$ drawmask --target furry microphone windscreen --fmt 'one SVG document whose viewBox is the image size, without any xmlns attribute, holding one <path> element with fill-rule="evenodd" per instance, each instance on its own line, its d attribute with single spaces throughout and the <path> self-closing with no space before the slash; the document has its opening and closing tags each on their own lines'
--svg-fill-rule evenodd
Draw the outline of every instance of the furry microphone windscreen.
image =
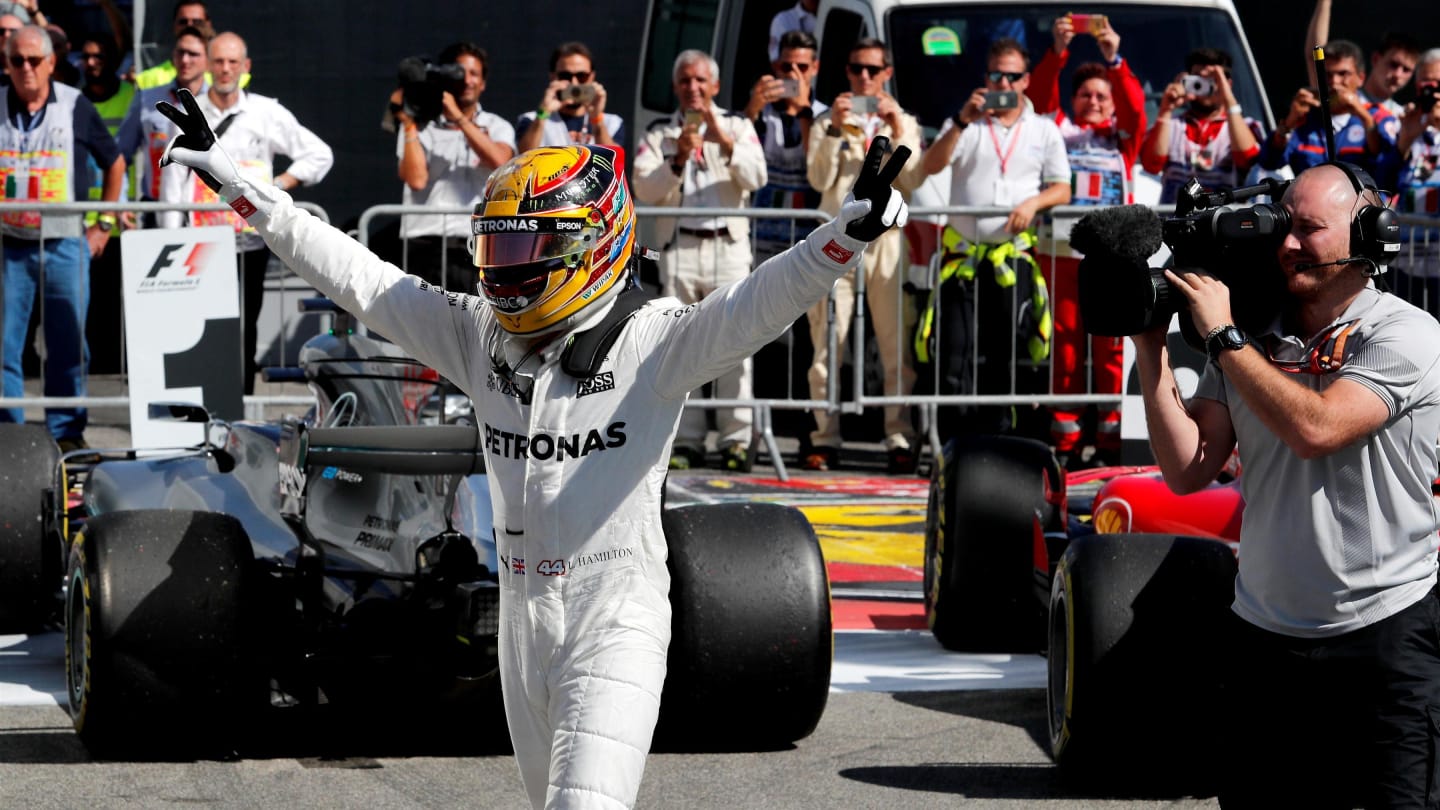
<svg viewBox="0 0 1440 810">
<path fill-rule="evenodd" d="M 1152 209 L 1141 205 L 1128 205 L 1100 209 L 1081 218 L 1072 229 L 1070 241 L 1075 250 L 1087 255 L 1107 253 L 1137 264 L 1144 264 L 1160 249 L 1162 232 L 1160 219 Z"/>
</svg>

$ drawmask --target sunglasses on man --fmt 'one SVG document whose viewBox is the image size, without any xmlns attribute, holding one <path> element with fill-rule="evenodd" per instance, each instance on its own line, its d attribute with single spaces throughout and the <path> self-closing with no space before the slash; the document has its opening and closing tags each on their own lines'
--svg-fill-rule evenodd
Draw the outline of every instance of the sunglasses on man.
<svg viewBox="0 0 1440 810">
<path fill-rule="evenodd" d="M 1013 84 L 1017 82 L 1025 76 L 1025 72 L 989 71 L 986 75 L 988 81 L 994 84 L 998 84 L 1003 80 Z"/>
<path fill-rule="evenodd" d="M 781 72 L 789 72 L 793 70 L 801 72 L 807 72 L 812 63 L 782 61 L 777 63 L 778 70 Z"/>
<path fill-rule="evenodd" d="M 848 72 L 853 75 L 859 75 L 863 73 L 869 77 L 873 77 L 887 69 L 887 66 L 858 63 L 848 63 L 847 68 Z"/>
<path fill-rule="evenodd" d="M 571 82 L 570 81 L 583 83 L 588 82 L 593 72 L 583 72 L 557 71 L 555 74 L 557 79 L 564 81 Z"/>
<path fill-rule="evenodd" d="M 23 67 L 27 62 L 32 69 L 37 68 L 48 58 L 44 56 L 29 56 L 11 55 L 8 61 L 10 66 L 17 69 Z"/>
</svg>

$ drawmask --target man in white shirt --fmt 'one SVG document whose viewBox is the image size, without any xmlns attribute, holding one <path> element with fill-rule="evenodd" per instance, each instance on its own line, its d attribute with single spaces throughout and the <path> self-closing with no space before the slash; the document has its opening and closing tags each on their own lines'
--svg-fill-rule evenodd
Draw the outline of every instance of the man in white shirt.
<svg viewBox="0 0 1440 810">
<path fill-rule="evenodd" d="M 241 90 L 241 77 L 250 73 L 251 63 L 244 40 L 232 32 L 218 34 L 209 44 L 209 65 L 214 80 L 208 92 L 197 100 L 219 141 L 246 173 L 287 190 L 321 181 L 333 165 L 333 150 L 275 99 Z M 244 393 L 253 394 L 255 374 L 258 370 L 256 329 L 263 301 L 266 270 L 271 255 L 262 238 L 237 215 L 228 211 L 196 211 L 190 214 L 192 226 L 229 225 L 235 228 L 240 270 L 244 336 Z M 189 178 L 190 202 L 217 202 L 219 197 L 197 176 Z M 276 154 L 287 156 L 292 163 L 284 173 L 273 177 L 273 159 Z"/>
<path fill-rule="evenodd" d="M 1038 212 L 1071 201 L 1070 168 L 1062 133 L 1050 118 L 1036 115 L 1023 101 L 1029 81 L 1029 57 L 1020 42 L 1005 37 L 994 41 L 988 51 L 986 81 L 944 125 L 938 137 L 924 155 L 923 170 L 930 175 L 952 166 L 951 205 L 1008 207 L 1006 216 L 951 215 L 943 242 L 946 251 L 935 295 L 940 296 L 938 314 L 933 307 L 915 342 L 922 359 L 940 363 L 939 393 L 1002 394 L 1045 391 L 1048 387 L 1034 365 L 1048 359 L 1051 322 L 1044 277 L 1031 252 L 1036 242 L 1033 229 Z M 945 433 L 1006 433 L 1016 427 L 1012 407 L 980 407 L 940 421 Z M 979 347 L 971 345 L 971 334 L 978 335 Z M 1026 369 L 1022 357 L 1033 365 Z"/>
<path fill-rule="evenodd" d="M 443 287 L 468 284 L 473 271 L 465 243 L 469 237 L 469 208 L 479 201 L 490 173 L 516 153 L 514 129 L 506 120 L 481 108 L 480 101 L 488 78 L 488 56 L 482 48 L 472 42 L 456 42 L 443 50 L 437 61 L 462 66 L 465 76 L 459 84 L 442 92 L 440 117 L 422 126 L 403 110 L 395 114 L 400 126 L 397 147 L 399 175 L 404 184 L 403 204 L 467 208 L 464 214 L 409 214 L 402 219 L 401 236 L 404 242 L 404 268 L 433 285 Z"/>
<path fill-rule="evenodd" d="M 720 108 L 713 100 L 720 90 L 718 65 L 707 53 L 690 49 L 678 55 L 671 75 L 680 107 L 674 115 L 651 123 L 638 149 L 634 165 L 634 195 L 642 204 L 727 209 L 746 207 L 750 193 L 764 185 L 767 179 L 765 157 L 753 124 L 745 116 Z M 657 219 L 656 239 L 665 246 L 660 260 L 663 292 L 691 305 L 749 274 L 752 265 L 748 219 L 723 215 Z M 752 418 L 749 409 L 723 408 L 717 411 L 718 444 L 726 470 L 743 471 L 751 467 Z M 703 465 L 707 422 L 703 410 L 686 408 L 674 444 L 671 467 L 679 470 Z M 723 399 L 748 399 L 752 395 L 750 358 L 713 382 L 714 396 Z"/>
</svg>

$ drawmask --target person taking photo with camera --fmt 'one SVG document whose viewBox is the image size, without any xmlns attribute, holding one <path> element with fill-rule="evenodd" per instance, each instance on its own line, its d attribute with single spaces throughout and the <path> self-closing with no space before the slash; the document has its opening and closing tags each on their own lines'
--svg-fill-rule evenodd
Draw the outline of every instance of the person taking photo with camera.
<svg viewBox="0 0 1440 810">
<path fill-rule="evenodd" d="M 1432 48 L 1421 54 L 1415 75 L 1416 89 L 1415 100 L 1403 109 L 1397 143 L 1403 160 L 1398 189 L 1398 208 L 1403 213 L 1426 217 L 1434 221 L 1432 229 L 1440 224 L 1440 48 Z M 1440 246 L 1434 238 L 1425 238 L 1425 228 L 1403 225 L 1402 238 L 1406 245 L 1397 259 L 1392 280 L 1395 293 L 1440 318 Z"/>
<path fill-rule="evenodd" d="M 440 65 L 458 65 L 464 76 L 441 93 L 440 115 L 432 121 L 416 121 L 414 99 L 403 98 L 420 88 L 405 88 L 394 113 L 398 131 L 397 155 L 399 176 L 403 183 L 403 205 L 446 207 L 469 207 L 478 202 L 491 172 L 516 154 L 514 129 L 505 119 L 482 109 L 480 102 L 488 77 L 488 56 L 482 48 L 471 42 L 458 42 L 446 47 L 438 56 Z M 428 283 L 440 287 L 462 283 L 470 273 L 466 243 L 470 235 L 468 214 L 407 214 L 402 219 L 401 230 L 407 271 L 420 276 Z"/>
<path fill-rule="evenodd" d="M 1440 461 L 1440 322 L 1397 297 L 1376 289 L 1373 279 L 1399 236 L 1370 177 L 1354 167 L 1326 164 L 1306 170 L 1287 188 L 1281 205 L 1293 223 L 1274 252 L 1274 265 L 1235 267 L 1236 273 L 1277 273 L 1283 282 L 1272 323 L 1248 335 L 1236 327 L 1230 288 L 1216 276 L 1201 270 L 1165 271 L 1165 277 L 1182 295 L 1210 357 L 1193 397 L 1184 400 L 1170 366 L 1167 345 L 1169 320 L 1132 336 L 1151 447 L 1168 486 L 1180 495 L 1203 489 L 1221 472 L 1237 444 L 1241 449 L 1243 512 L 1229 649 L 1234 651 L 1226 702 L 1234 708 L 1221 802 L 1223 807 L 1432 807 L 1437 797 L 1437 709 L 1440 705 L 1440 599 L 1436 586 L 1437 515 L 1432 486 Z"/>
<path fill-rule="evenodd" d="M 1052 327 L 1048 289 L 1043 271 L 1034 257 L 1036 217 L 1041 211 L 1071 201 L 1071 170 L 1063 137 L 1054 121 L 1033 111 L 1023 97 L 1030 80 L 1028 53 L 1019 41 L 1006 37 L 994 40 L 988 49 L 985 81 L 944 124 L 938 136 L 924 154 L 923 169 L 929 175 L 951 168 L 950 205 L 1005 208 L 1002 215 L 951 214 L 941 236 L 941 268 L 931 299 L 916 329 L 914 347 L 919 363 L 939 365 L 937 370 L 919 369 L 921 393 L 997 395 L 1044 392 L 1049 388 L 1039 365 L 1049 358 Z M 1017 409 L 1007 406 L 980 406 L 940 409 L 941 438 L 965 434 L 1006 434 L 1019 428 Z M 939 390 L 926 390 L 937 379 Z"/>
<path fill-rule="evenodd" d="M 811 186 L 821 194 L 819 209 L 835 215 L 859 170 L 868 146 L 879 136 L 918 153 L 921 135 L 919 123 L 884 89 L 894 74 L 892 54 L 882 40 L 864 37 L 850 48 L 845 74 L 851 90 L 838 94 L 829 109 L 812 123 L 808 145 L 806 175 Z M 867 310 L 880 356 L 886 396 L 902 396 L 910 393 L 916 379 L 905 341 L 914 312 L 903 296 L 901 271 L 902 237 L 898 229 L 880 238 L 862 262 Z M 908 407 L 892 405 L 884 407 L 884 440 L 888 473 L 913 473 L 918 459 Z M 807 312 L 813 351 L 808 378 L 811 399 L 829 400 L 829 331 L 832 322 L 828 302 L 820 301 Z M 801 461 L 807 470 L 838 470 L 842 443 L 840 414 L 815 409 L 816 428 Z M 856 285 L 853 276 L 847 275 L 835 286 L 833 321 L 838 352 L 848 358 Z M 922 178 L 914 168 L 900 177 L 898 184 L 903 193 L 911 192 Z"/>
<path fill-rule="evenodd" d="M 1232 189 L 1240 184 L 1260 154 L 1261 127 L 1258 122 L 1248 117 L 1234 95 L 1231 83 L 1232 58 L 1227 52 L 1213 48 L 1202 48 L 1191 52 L 1186 59 L 1186 71 L 1164 89 L 1156 118 L 1141 147 L 1141 164 L 1145 171 L 1163 176 L 1160 203 L 1173 203 L 1180 188 L 1193 176 L 1209 191 Z"/>
<path fill-rule="evenodd" d="M 1120 53 L 1120 37 L 1105 16 L 1062 15 L 1056 18 L 1052 28 L 1052 45 L 1037 64 L 1026 91 L 1039 115 L 1053 115 L 1064 139 L 1072 173 L 1072 203 L 1078 205 L 1119 205 L 1132 202 L 1133 173 L 1146 127 L 1144 88 Z M 1054 394 L 1118 394 L 1122 391 L 1123 339 L 1087 335 L 1080 322 L 1078 283 L 1079 257 L 1057 245 L 1054 256 L 1040 256 L 1041 264 L 1049 271 L 1054 305 L 1054 347 L 1051 365 Z M 1088 462 L 1082 459 L 1083 408 L 1060 404 L 1051 409 L 1050 440 L 1062 467 L 1071 470 L 1083 464 L 1120 463 L 1120 414 L 1118 406 L 1098 406 L 1095 423 L 1094 454 Z M 1070 116 L 1061 108 L 1060 75 L 1070 57 L 1070 44 L 1077 35 L 1092 35 L 1104 61 L 1082 64 L 1074 70 Z"/>
<path fill-rule="evenodd" d="M 1362 91 L 1366 77 L 1362 52 L 1358 45 L 1345 40 L 1336 40 L 1324 45 L 1323 67 L 1329 93 L 1329 110 L 1321 110 L 1317 90 L 1300 88 L 1293 97 L 1285 117 L 1266 141 L 1260 156 L 1261 168 L 1272 171 L 1287 165 L 1297 174 L 1326 160 L 1326 129 L 1332 132 L 1336 156 L 1364 168 L 1383 188 L 1396 188 L 1400 158 L 1396 143 L 1400 122 L 1379 103 L 1368 101 Z"/>
<path fill-rule="evenodd" d="M 606 112 L 607 93 L 603 85 L 597 81 L 590 49 L 581 42 L 566 42 L 557 47 L 550 57 L 550 79 L 537 110 L 524 113 L 516 123 L 517 147 L 522 152 L 541 146 L 562 146 L 574 143 L 591 143 L 619 147 L 624 141 L 623 118 Z"/>
</svg>

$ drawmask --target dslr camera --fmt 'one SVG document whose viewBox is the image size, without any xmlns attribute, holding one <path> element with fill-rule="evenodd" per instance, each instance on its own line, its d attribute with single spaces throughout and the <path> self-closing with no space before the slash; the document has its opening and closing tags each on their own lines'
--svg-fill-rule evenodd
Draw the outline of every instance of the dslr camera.
<svg viewBox="0 0 1440 810">
<path fill-rule="evenodd" d="M 424 56 L 414 56 L 401 60 L 397 69 L 397 76 L 403 97 L 402 108 L 421 128 L 441 115 L 443 94 L 447 91 L 458 97 L 464 89 L 465 69 L 459 64 L 437 64 Z"/>
<path fill-rule="evenodd" d="M 1254 335 L 1270 325 L 1284 302 L 1285 282 L 1275 253 L 1291 227 L 1290 213 L 1277 203 L 1239 204 L 1263 194 L 1279 200 L 1290 181 L 1265 180 L 1261 185 L 1207 193 L 1193 177 L 1178 193 L 1174 215 L 1162 220 L 1148 207 L 1135 205 L 1099 210 L 1081 219 L 1072 230 L 1071 244 L 1085 255 L 1079 270 L 1079 306 L 1086 331 L 1096 335 L 1116 337 L 1134 335 L 1169 322 L 1179 312 L 1182 333 L 1189 344 L 1203 351 L 1203 338 L 1194 327 L 1183 293 L 1173 288 L 1161 269 L 1147 264 L 1162 242 L 1171 249 L 1175 273 L 1205 271 L 1222 280 L 1231 291 L 1231 308 L 1238 326 Z"/>
<path fill-rule="evenodd" d="M 1424 85 L 1417 87 L 1415 99 L 1416 110 L 1422 112 L 1428 112 L 1433 109 L 1436 104 L 1440 102 L 1440 84 L 1433 83 L 1429 83 Z"/>
</svg>

